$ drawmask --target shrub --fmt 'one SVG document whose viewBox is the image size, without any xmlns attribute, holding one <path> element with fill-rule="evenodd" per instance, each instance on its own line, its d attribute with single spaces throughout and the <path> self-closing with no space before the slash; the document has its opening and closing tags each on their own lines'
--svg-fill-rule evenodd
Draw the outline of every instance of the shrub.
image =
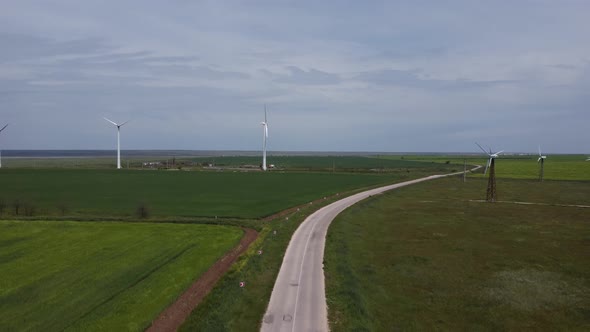
<svg viewBox="0 0 590 332">
<path fill-rule="evenodd" d="M 21 201 L 19 199 L 15 199 L 13 202 L 13 206 L 15 215 L 19 216 L 20 209 L 22 205 Z"/>
<path fill-rule="evenodd" d="M 64 216 L 68 211 L 68 205 L 66 203 L 62 202 L 58 204 L 57 203 L 57 207 L 59 211 L 61 216 Z"/>
<path fill-rule="evenodd" d="M 138 206 L 136 211 L 137 217 L 141 219 L 145 219 L 149 218 L 149 210 L 148 206 L 144 203 L 140 203 Z"/>
<path fill-rule="evenodd" d="M 33 216 L 35 212 L 35 207 L 33 203 L 29 202 L 25 202 L 23 205 L 23 209 L 24 209 L 25 216 Z"/>
</svg>

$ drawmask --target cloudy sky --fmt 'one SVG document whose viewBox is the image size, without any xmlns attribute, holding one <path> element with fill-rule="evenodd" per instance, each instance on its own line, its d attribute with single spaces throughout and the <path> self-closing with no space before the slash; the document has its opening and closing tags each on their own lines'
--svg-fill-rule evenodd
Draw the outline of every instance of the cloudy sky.
<svg viewBox="0 0 590 332">
<path fill-rule="evenodd" d="M 546 152 L 590 153 L 590 1 L 282 1 L 278 0 L 258 1 L 47 1 L 7 0 L 2 3 L 0 14 L 0 125 L 11 123 L 0 136 L 2 149 L 113 149 L 116 143 L 115 128 L 101 117 L 120 122 L 132 120 L 122 128 L 122 149 L 256 150 L 261 147 L 263 110 L 267 104 L 271 150 L 420 152 L 477 151 L 474 142 L 514 152 L 536 150 L 539 143 Z"/>
</svg>

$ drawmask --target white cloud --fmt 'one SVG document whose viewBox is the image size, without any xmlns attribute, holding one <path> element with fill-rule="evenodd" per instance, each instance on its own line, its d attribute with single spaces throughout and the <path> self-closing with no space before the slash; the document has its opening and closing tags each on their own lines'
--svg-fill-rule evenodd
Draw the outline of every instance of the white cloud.
<svg viewBox="0 0 590 332">
<path fill-rule="evenodd" d="M 128 148 L 259 149 L 258 117 L 265 102 L 274 115 L 272 149 L 325 150 L 442 151 L 475 150 L 472 141 L 487 137 L 508 150 L 528 150 L 529 145 L 549 131 L 554 149 L 565 152 L 588 151 L 590 147 L 572 146 L 573 140 L 590 142 L 590 133 L 580 124 L 589 122 L 588 101 L 590 48 L 585 37 L 590 34 L 590 22 L 586 18 L 590 5 L 579 1 L 486 2 L 454 1 L 444 3 L 327 1 L 317 2 L 278 2 L 272 1 L 198 2 L 176 1 L 87 2 L 57 1 L 20 1 L 5 5 L 0 15 L 0 41 L 4 47 L 0 57 L 0 121 L 29 126 L 3 139 L 4 148 L 109 148 L 101 137 L 103 126 L 94 120 L 107 113 L 137 119 L 136 127 L 129 129 Z M 64 122 L 71 124 L 58 130 L 53 126 Z"/>
</svg>

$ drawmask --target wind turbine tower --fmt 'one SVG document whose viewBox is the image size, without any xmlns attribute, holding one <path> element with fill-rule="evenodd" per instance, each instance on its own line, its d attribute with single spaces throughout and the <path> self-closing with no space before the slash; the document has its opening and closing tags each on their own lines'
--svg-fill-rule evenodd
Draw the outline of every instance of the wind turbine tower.
<svg viewBox="0 0 590 332">
<path fill-rule="evenodd" d="M 260 122 L 263 127 L 263 153 L 262 170 L 265 171 L 267 170 L 266 155 L 267 144 L 268 134 L 267 113 L 266 108 L 266 104 L 264 107 L 265 113 L 265 117 L 264 122 Z"/>
<path fill-rule="evenodd" d="M 112 124 L 117 127 L 117 169 L 121 169 L 120 150 L 120 128 L 124 125 L 130 121 L 123 122 L 125 123 L 118 124 L 110 120 L 105 117 L 104 119 Z"/>
<path fill-rule="evenodd" d="M 543 182 L 544 172 L 544 162 L 547 157 L 543 155 L 542 156 L 540 145 L 538 149 L 539 153 L 538 164 L 540 161 L 540 166 L 539 181 L 542 182 Z"/>
<path fill-rule="evenodd" d="M 1 130 L 0 128 L 0 133 L 9 125 L 7 124 L 3 127 L 2 128 Z M 1 158 L 1 148 L 0 151 L 0 168 L 2 167 Z"/>
<path fill-rule="evenodd" d="M 496 202 L 497 200 L 496 184 L 495 169 L 495 159 L 504 151 L 500 151 L 493 153 L 490 147 L 489 151 L 487 151 L 476 142 L 476 144 L 489 158 L 487 162 L 486 167 L 484 171 L 484 176 L 489 168 L 490 171 L 488 183 L 486 195 L 486 202 Z"/>
</svg>

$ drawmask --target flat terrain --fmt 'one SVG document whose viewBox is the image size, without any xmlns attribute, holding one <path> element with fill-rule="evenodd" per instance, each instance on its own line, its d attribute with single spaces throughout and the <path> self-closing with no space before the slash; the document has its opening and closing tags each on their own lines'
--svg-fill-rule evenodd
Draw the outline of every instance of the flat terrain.
<svg viewBox="0 0 590 332">
<path fill-rule="evenodd" d="M 0 221 L 0 290 L 0 330 L 34 330 L 53 331 L 70 330 L 137 331 L 144 330 L 161 311 L 174 301 L 176 297 L 219 258 L 239 241 L 243 233 L 240 229 L 233 227 L 204 225 L 74 222 L 40 221 Z"/>
<path fill-rule="evenodd" d="M 471 178 L 465 184 L 455 177 L 408 187 L 369 199 L 348 209 L 335 220 L 329 229 L 325 255 L 326 288 L 331 329 L 335 331 L 450 330 L 590 330 L 590 257 L 588 249 L 590 238 L 590 209 L 547 205 L 534 206 L 505 203 L 490 204 L 469 201 L 485 197 L 486 179 Z M 559 204 L 590 204 L 590 182 L 548 181 L 541 184 L 535 181 L 498 179 L 499 200 Z"/>
<path fill-rule="evenodd" d="M 545 161 L 544 166 L 544 179 L 549 180 L 569 180 L 590 181 L 590 162 L 584 161 L 588 158 L 584 155 L 549 155 Z M 539 155 L 501 155 L 496 161 L 496 176 L 500 178 L 537 179 L 539 178 L 540 165 L 537 161 Z M 405 161 L 410 161 L 447 163 L 458 165 L 462 168 L 463 162 L 466 159 L 467 164 L 477 164 L 485 166 L 486 160 L 483 156 L 471 155 L 461 156 L 455 155 L 443 156 L 439 155 L 433 156 L 426 156 L 410 155 L 408 156 L 383 156 L 379 158 L 391 160 L 399 160 L 403 157 Z M 483 169 L 475 176 L 483 176 Z"/>
<path fill-rule="evenodd" d="M 431 174 L 449 172 L 456 166 L 430 162 L 387 161 L 362 157 L 320 157 L 311 159 L 283 157 L 292 164 L 284 168 L 297 171 L 245 172 L 231 169 L 237 164 L 227 163 L 224 171 L 180 170 L 143 170 L 83 169 L 97 166 L 90 159 L 81 167 L 56 164 L 42 166 L 48 160 L 38 160 L 42 168 L 15 169 L 8 167 L 0 170 L 0 217 L 9 221 L 0 222 L 0 269 L 16 272 L 0 280 L 0 329 L 91 330 L 135 330 L 144 328 L 193 281 L 238 240 L 242 231 L 236 228 L 175 224 L 15 221 L 9 219 L 16 218 L 91 220 L 137 220 L 136 209 L 142 204 L 148 208 L 151 219 L 162 221 L 199 221 L 201 217 L 220 217 L 220 223 L 253 227 L 260 231 L 259 239 L 196 309 L 183 328 L 189 330 L 257 330 L 290 236 L 300 222 L 319 205 L 329 202 L 333 194 L 412 179 Z M 298 205 L 306 205 L 274 220 L 255 220 Z M 241 280 L 248 282 L 245 288 L 236 287 Z M 264 255 L 255 254 L 258 249 L 264 250 Z M 242 159 L 236 167 L 246 165 Z"/>
<path fill-rule="evenodd" d="M 19 215 L 43 216 L 134 217 L 139 205 L 144 204 L 153 217 L 213 217 L 260 218 L 322 197 L 357 188 L 392 182 L 399 179 L 415 178 L 435 168 L 429 163 L 420 163 L 424 168 L 400 169 L 396 172 L 374 174 L 370 173 L 286 172 L 214 172 L 138 170 L 33 169 L 15 169 L 5 168 L 0 171 L 0 215 L 7 217 L 16 215 L 16 203 L 20 206 Z M 436 166 L 445 170 L 445 164 Z"/>
<path fill-rule="evenodd" d="M 381 171 L 386 172 L 399 170 L 427 168 L 432 169 L 438 165 L 433 165 L 431 161 L 418 161 L 402 160 L 398 158 L 394 159 L 377 158 L 376 156 L 367 157 L 361 156 L 275 156 L 269 155 L 267 160 L 268 165 L 273 164 L 278 169 L 298 170 L 349 171 Z M 261 161 L 260 157 L 226 156 L 228 157 L 202 157 L 190 159 L 192 161 L 199 164 L 210 164 L 221 167 L 225 166 L 236 167 L 249 165 L 258 166 Z M 439 163 L 438 167 L 445 169 L 444 163 Z"/>
<path fill-rule="evenodd" d="M 339 213 L 356 203 L 374 195 L 378 195 L 384 192 L 424 181 L 433 180 L 442 176 L 436 175 L 364 191 L 337 201 L 318 210 L 308 217 L 295 232 L 290 242 L 284 257 L 282 266 L 275 283 L 267 311 L 264 317 L 261 331 L 328 331 L 328 324 L 323 271 L 325 239 L 329 225 Z"/>
</svg>

